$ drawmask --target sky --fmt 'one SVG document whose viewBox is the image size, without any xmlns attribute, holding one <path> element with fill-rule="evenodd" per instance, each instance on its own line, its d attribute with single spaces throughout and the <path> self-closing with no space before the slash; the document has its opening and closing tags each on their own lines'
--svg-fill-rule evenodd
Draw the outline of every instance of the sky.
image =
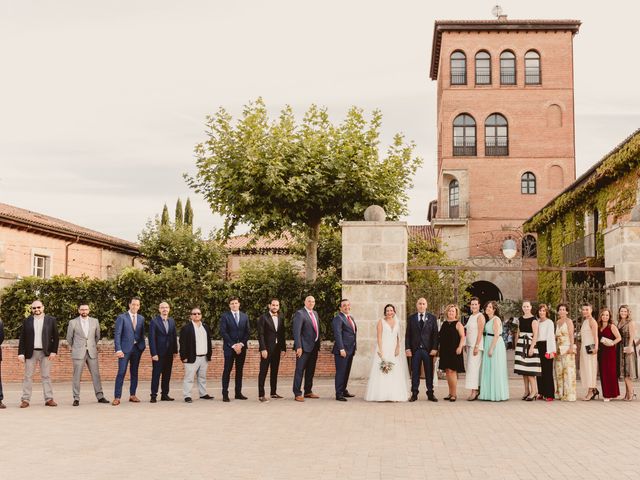
<svg viewBox="0 0 640 480">
<path fill-rule="evenodd" d="M 134 242 L 147 221 L 159 213 L 166 202 L 172 212 L 177 198 L 193 200 L 195 223 L 207 232 L 223 223 L 185 182 L 182 173 L 195 173 L 194 146 L 205 139 L 205 117 L 223 106 L 236 118 L 246 103 L 262 96 L 274 116 L 288 103 L 300 117 L 312 102 L 327 107 L 334 121 L 339 122 L 351 105 L 383 111 L 382 149 L 397 131 L 416 143 L 416 152 L 424 162 L 409 193 L 409 215 L 403 219 L 412 224 L 426 224 L 427 205 L 436 195 L 436 83 L 428 77 L 434 20 L 490 19 L 495 0 L 459 0 L 450 2 L 367 0 L 246 0 L 242 1 L 88 0 L 0 0 L 0 202 L 40 212 Z M 630 0 L 613 0 L 606 3 L 547 0 L 504 0 L 499 3 L 509 19 L 578 19 L 584 23 L 574 41 L 576 154 L 578 176 L 640 126 L 640 104 L 637 20 L 640 16 L 640 3 Z"/>
</svg>

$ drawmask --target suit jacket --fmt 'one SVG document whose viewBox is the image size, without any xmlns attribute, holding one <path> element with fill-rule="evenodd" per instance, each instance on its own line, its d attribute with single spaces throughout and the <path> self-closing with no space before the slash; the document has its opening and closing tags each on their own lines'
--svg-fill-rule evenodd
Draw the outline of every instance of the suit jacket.
<svg viewBox="0 0 640 480">
<path fill-rule="evenodd" d="M 168 332 L 166 330 L 161 316 L 157 314 L 150 322 L 148 339 L 149 337 L 149 345 L 151 356 L 159 355 L 160 356 L 170 355 L 178 353 L 177 334 L 176 325 L 174 319 L 170 317 L 168 319 Z"/>
<path fill-rule="evenodd" d="M 186 360 L 186 363 L 195 363 L 196 359 L 196 342 L 195 329 L 192 322 L 190 321 L 182 327 L 179 335 L 180 351 L 180 357 L 182 361 Z M 206 355 L 207 361 L 211 360 L 212 353 L 211 338 L 211 333 L 209 327 L 203 322 L 202 324 L 207 334 L 207 351 Z"/>
<path fill-rule="evenodd" d="M 270 312 L 266 312 L 258 318 L 257 327 L 259 346 L 260 351 L 266 350 L 270 353 L 274 352 L 275 350 L 286 351 L 285 329 L 284 322 L 284 318 L 280 315 L 278 315 L 278 327 L 277 332 Z"/>
<path fill-rule="evenodd" d="M 4 339 L 4 329 L 2 320 L 0 320 L 0 345 L 3 343 Z M 0 346 L 0 361 L 2 361 L 2 349 Z"/>
<path fill-rule="evenodd" d="M 66 338 L 71 350 L 71 359 L 84 360 L 86 351 L 91 358 L 97 358 L 98 354 L 97 347 L 97 343 L 100 338 L 100 328 L 98 320 L 92 317 L 88 317 L 89 326 L 88 331 L 88 336 L 85 336 L 81 322 L 81 317 L 77 317 L 69 321 Z"/>
<path fill-rule="evenodd" d="M 58 352 L 59 337 L 55 318 L 47 315 L 45 315 L 43 323 L 42 334 L 42 338 L 43 352 L 45 356 Z M 34 317 L 30 316 L 23 320 L 20 335 L 19 342 L 18 355 L 24 355 L 26 360 L 33 356 L 34 342 Z"/>
<path fill-rule="evenodd" d="M 418 312 L 410 316 L 407 323 L 405 339 L 405 349 L 415 352 L 419 347 L 422 344 L 427 352 L 438 349 L 439 344 L 438 337 L 438 331 L 437 318 L 431 313 L 425 312 L 424 327 L 420 329 Z"/>
<path fill-rule="evenodd" d="M 333 354 L 340 354 L 340 350 L 344 349 L 349 356 L 355 354 L 357 344 L 356 340 L 357 330 L 357 326 L 354 319 L 351 315 L 350 317 L 356 330 L 354 330 L 349 321 L 344 313 L 339 313 L 333 318 L 332 323 L 334 335 L 334 341 Z"/>
<path fill-rule="evenodd" d="M 134 332 L 130 314 L 128 311 L 119 315 L 116 319 L 114 331 L 114 344 L 116 352 L 121 351 L 126 354 L 130 353 L 134 347 L 138 348 L 140 351 L 144 351 L 145 347 L 144 320 L 145 320 L 143 316 L 139 314 L 136 315 L 136 330 Z"/>
<path fill-rule="evenodd" d="M 294 349 L 302 348 L 303 352 L 312 352 L 320 341 L 320 321 L 317 313 L 314 309 L 313 311 L 317 324 L 318 332 L 318 341 L 315 340 L 316 334 L 311 317 L 305 308 L 303 308 L 294 313 L 293 325 Z"/>
<path fill-rule="evenodd" d="M 244 345 L 243 349 L 247 348 L 249 337 L 249 323 L 248 316 L 243 312 L 239 312 L 239 323 L 237 324 L 231 311 L 223 313 L 220 320 L 220 334 L 223 340 L 223 349 L 225 353 L 231 353 L 233 350 L 232 345 L 239 343 L 243 343 Z"/>
</svg>

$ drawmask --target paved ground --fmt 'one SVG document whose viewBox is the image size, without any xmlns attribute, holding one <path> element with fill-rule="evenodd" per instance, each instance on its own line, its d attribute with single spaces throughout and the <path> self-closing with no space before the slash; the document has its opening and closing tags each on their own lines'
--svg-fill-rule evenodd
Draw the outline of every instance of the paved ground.
<svg viewBox="0 0 640 480">
<path fill-rule="evenodd" d="M 415 479 L 576 478 L 637 478 L 640 474 L 640 402 L 604 401 L 566 403 L 520 402 L 521 382 L 511 380 L 512 400 L 503 403 L 471 402 L 466 401 L 430 403 L 421 394 L 420 401 L 410 404 L 373 404 L 362 401 L 364 382 L 353 382 L 349 389 L 359 397 L 346 403 L 334 401 L 331 379 L 319 379 L 315 389 L 323 398 L 298 404 L 290 396 L 291 379 L 281 379 L 281 393 L 289 398 L 261 404 L 256 401 L 256 383 L 250 383 L 244 391 L 251 399 L 224 404 L 220 400 L 219 382 L 213 385 L 214 401 L 148 403 L 148 383 L 139 390 L 143 404 L 123 403 L 119 408 L 95 403 L 90 384 L 83 384 L 83 401 L 80 407 L 72 407 L 70 383 L 54 384 L 58 408 L 43 407 L 39 385 L 35 385 L 31 408 L 19 410 L 20 384 L 5 384 L 5 402 L 10 407 L 0 412 L 0 479 L 42 478 L 59 479 L 127 479 L 131 478 L 190 479 Z M 440 398 L 447 394 L 442 381 L 435 392 Z M 113 383 L 104 386 L 112 399 Z M 180 385 L 175 383 L 173 394 L 179 398 Z"/>
</svg>

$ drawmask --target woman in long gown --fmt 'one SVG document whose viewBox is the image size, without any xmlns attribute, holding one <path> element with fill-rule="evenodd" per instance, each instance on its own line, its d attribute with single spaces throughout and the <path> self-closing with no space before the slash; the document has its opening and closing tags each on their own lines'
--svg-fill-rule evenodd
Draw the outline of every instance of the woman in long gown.
<svg viewBox="0 0 640 480">
<path fill-rule="evenodd" d="M 463 350 L 465 342 L 464 328 L 459 320 L 460 316 L 460 312 L 457 305 L 450 304 L 445 309 L 446 320 L 441 325 L 439 336 L 439 368 L 445 370 L 449 392 L 448 396 L 443 399 L 455 402 L 457 398 L 457 375 L 464 372 L 464 365 Z"/>
<path fill-rule="evenodd" d="M 600 394 L 597 388 L 598 355 L 597 355 L 599 346 L 598 339 L 598 326 L 596 321 L 592 315 L 592 306 L 588 302 L 581 305 L 582 323 L 580 330 L 581 345 L 580 348 L 580 377 L 582 386 L 587 389 L 586 396 L 582 399 L 586 401 L 592 400 Z"/>
<path fill-rule="evenodd" d="M 396 313 L 395 307 L 390 304 L 385 306 L 383 319 L 379 320 L 377 327 L 377 340 L 376 351 L 373 358 L 365 396 L 365 401 L 382 401 L 403 402 L 408 401 L 408 393 L 410 389 L 408 368 L 406 359 L 400 345 L 400 328 Z M 380 369 L 383 361 L 392 364 L 390 369 L 385 373 Z"/>
<path fill-rule="evenodd" d="M 631 318 L 630 311 L 628 305 L 620 305 L 618 313 L 618 329 L 622 338 L 622 347 L 620 350 L 620 376 L 624 377 L 625 387 L 625 395 L 624 400 L 631 401 L 635 396 L 633 386 L 633 380 L 638 379 L 637 350 L 635 342 L 636 331 L 635 324 Z"/>
<path fill-rule="evenodd" d="M 600 310 L 598 322 L 598 332 L 600 344 L 598 354 L 599 370 L 604 401 L 607 402 L 612 398 L 616 398 L 620 395 L 617 371 L 617 349 L 616 345 L 622 340 L 617 328 L 612 322 L 612 315 L 610 310 L 605 307 Z"/>
<path fill-rule="evenodd" d="M 470 389 L 471 393 L 467 400 L 472 401 L 477 400 L 479 393 L 480 375 L 482 362 L 483 340 L 483 332 L 485 324 L 485 316 L 479 311 L 480 307 L 479 298 L 473 297 L 470 302 L 471 314 L 466 325 L 466 353 L 467 359 L 465 381 L 465 388 Z"/>
<path fill-rule="evenodd" d="M 502 334 L 502 323 L 499 317 L 498 307 L 496 301 L 490 301 L 485 306 L 485 314 L 488 319 L 484 329 L 484 345 L 479 400 L 500 401 L 509 400 L 509 388 L 507 372 L 507 365 L 506 350 Z"/>
<path fill-rule="evenodd" d="M 554 400 L 555 391 L 554 384 L 554 379 L 553 360 L 556 354 L 556 341 L 554 324 L 552 320 L 548 318 L 548 307 L 545 303 L 538 306 L 538 338 L 537 345 L 542 371 L 541 376 L 536 377 L 539 398 L 550 402 Z"/>
<path fill-rule="evenodd" d="M 562 302 L 557 308 L 558 318 L 555 332 L 556 336 L 557 354 L 554 365 L 555 379 L 555 398 L 562 401 L 576 401 L 576 367 L 575 360 L 576 346 L 573 342 L 574 336 L 574 328 L 572 320 L 568 316 L 568 306 Z"/>
</svg>

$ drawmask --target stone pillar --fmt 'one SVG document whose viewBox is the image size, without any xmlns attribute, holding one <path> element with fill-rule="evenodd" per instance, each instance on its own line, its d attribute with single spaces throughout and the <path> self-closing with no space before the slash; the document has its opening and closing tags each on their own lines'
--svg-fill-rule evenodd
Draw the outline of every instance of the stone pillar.
<svg viewBox="0 0 640 480">
<path fill-rule="evenodd" d="M 358 324 L 358 348 L 353 363 L 351 377 L 356 379 L 368 377 L 377 337 L 376 330 L 377 321 L 383 318 L 384 305 L 391 303 L 396 307 L 397 317 L 400 321 L 401 334 L 403 339 L 406 316 L 406 293 L 408 234 L 406 222 L 366 221 L 350 221 L 342 223 L 342 297 L 349 299 L 352 307 L 352 313 Z"/>
<path fill-rule="evenodd" d="M 636 322 L 636 326 L 640 328 L 640 221 L 630 221 L 611 226 L 604 231 L 605 261 L 605 267 L 615 267 L 615 272 L 606 272 L 606 285 L 610 292 L 610 306 L 616 318 L 619 305 L 625 304 L 629 305 L 632 317 Z"/>
</svg>

